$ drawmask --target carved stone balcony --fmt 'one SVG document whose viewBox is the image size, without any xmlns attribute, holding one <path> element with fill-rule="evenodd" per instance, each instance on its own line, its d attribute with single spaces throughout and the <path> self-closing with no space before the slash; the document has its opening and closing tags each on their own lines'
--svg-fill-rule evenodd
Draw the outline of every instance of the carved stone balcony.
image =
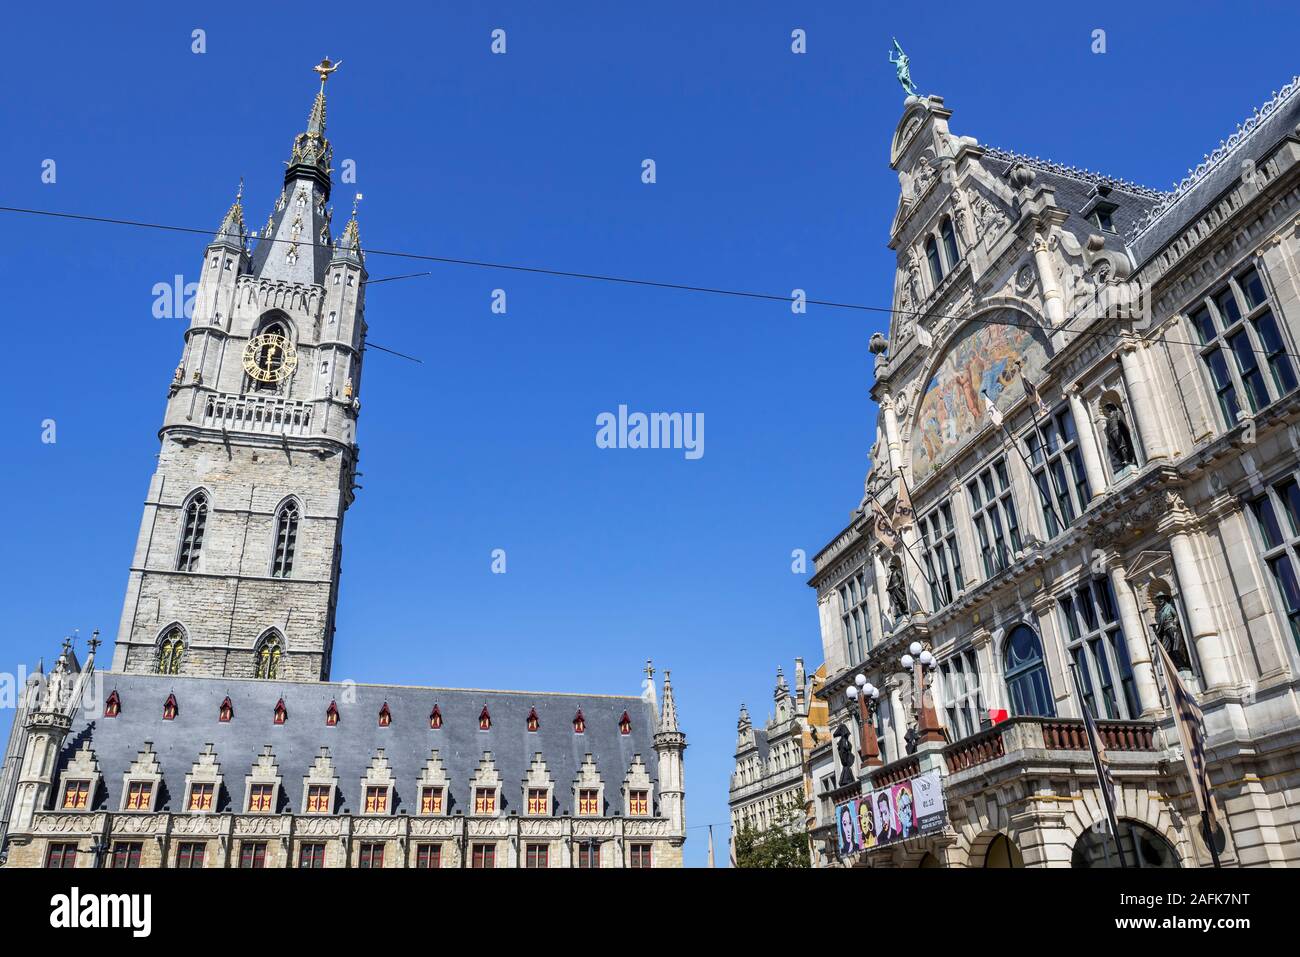
<svg viewBox="0 0 1300 957">
<path fill-rule="evenodd" d="M 202 422 L 204 426 L 234 431 L 301 436 L 310 434 L 313 407 L 307 402 L 287 400 L 280 397 L 249 394 L 215 393 L 210 393 L 204 400 Z"/>
<path fill-rule="evenodd" d="M 949 773 L 956 773 L 997 760 L 1018 751 L 1086 752 L 1089 746 L 1084 723 L 1081 719 L 1015 717 L 955 742 L 943 750 Z M 1159 750 L 1155 742 L 1155 724 L 1148 722 L 1122 721 L 1098 721 L 1097 725 L 1102 746 L 1108 752 L 1155 752 Z"/>
</svg>

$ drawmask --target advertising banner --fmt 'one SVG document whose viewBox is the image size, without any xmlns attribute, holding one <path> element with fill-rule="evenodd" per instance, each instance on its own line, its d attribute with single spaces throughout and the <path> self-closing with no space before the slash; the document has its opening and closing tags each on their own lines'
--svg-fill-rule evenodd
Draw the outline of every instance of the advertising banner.
<svg viewBox="0 0 1300 957">
<path fill-rule="evenodd" d="M 841 856 L 895 843 L 908 838 L 930 834 L 942 830 L 946 823 L 946 808 L 940 772 L 932 771 L 870 792 L 863 796 L 836 806 L 835 811 L 838 850 Z"/>
</svg>

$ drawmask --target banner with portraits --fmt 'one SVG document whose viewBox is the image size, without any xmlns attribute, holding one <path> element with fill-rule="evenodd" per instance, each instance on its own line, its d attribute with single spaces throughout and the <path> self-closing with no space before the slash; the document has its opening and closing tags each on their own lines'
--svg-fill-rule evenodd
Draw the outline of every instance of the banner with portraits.
<svg viewBox="0 0 1300 957">
<path fill-rule="evenodd" d="M 835 807 L 837 847 L 841 856 L 889 845 L 908 838 L 930 834 L 942 830 L 946 824 L 946 809 L 941 774 L 936 770 L 873 791 Z"/>
</svg>

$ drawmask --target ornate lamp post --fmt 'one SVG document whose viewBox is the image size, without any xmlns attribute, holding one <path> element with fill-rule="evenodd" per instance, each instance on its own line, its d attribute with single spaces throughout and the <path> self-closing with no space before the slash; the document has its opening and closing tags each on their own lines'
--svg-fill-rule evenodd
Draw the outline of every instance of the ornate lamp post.
<svg viewBox="0 0 1300 957">
<path fill-rule="evenodd" d="M 916 723 L 908 732 L 907 736 L 909 753 L 915 753 L 919 744 L 933 742 L 946 743 L 947 737 L 934 709 L 930 688 L 938 662 L 929 649 L 918 641 L 913 641 L 899 661 L 904 669 L 911 672 L 913 677 L 913 709 Z"/>
<path fill-rule="evenodd" d="M 855 717 L 859 727 L 860 744 L 859 753 L 863 767 L 883 765 L 875 725 L 875 717 L 881 691 L 871 683 L 860 672 L 855 678 L 854 683 L 845 690 L 850 701 L 856 701 L 858 706 Z"/>
</svg>

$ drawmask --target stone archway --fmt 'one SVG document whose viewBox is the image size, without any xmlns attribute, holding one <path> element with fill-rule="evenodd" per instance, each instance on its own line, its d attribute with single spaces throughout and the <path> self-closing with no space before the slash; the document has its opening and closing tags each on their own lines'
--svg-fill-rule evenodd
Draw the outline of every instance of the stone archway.
<svg viewBox="0 0 1300 957">
<path fill-rule="evenodd" d="M 1181 866 L 1177 849 L 1156 830 L 1140 822 L 1122 817 L 1119 821 L 1119 844 L 1126 866 L 1130 868 L 1177 868 Z M 1094 868 L 1117 867 L 1121 864 L 1116 858 L 1114 843 L 1106 827 L 1093 827 L 1084 831 L 1075 842 L 1070 865 L 1076 868 Z"/>
<path fill-rule="evenodd" d="M 982 868 L 1024 868 L 1025 864 L 1019 849 L 1013 841 L 1005 834 L 999 832 L 993 836 L 984 853 Z"/>
</svg>

